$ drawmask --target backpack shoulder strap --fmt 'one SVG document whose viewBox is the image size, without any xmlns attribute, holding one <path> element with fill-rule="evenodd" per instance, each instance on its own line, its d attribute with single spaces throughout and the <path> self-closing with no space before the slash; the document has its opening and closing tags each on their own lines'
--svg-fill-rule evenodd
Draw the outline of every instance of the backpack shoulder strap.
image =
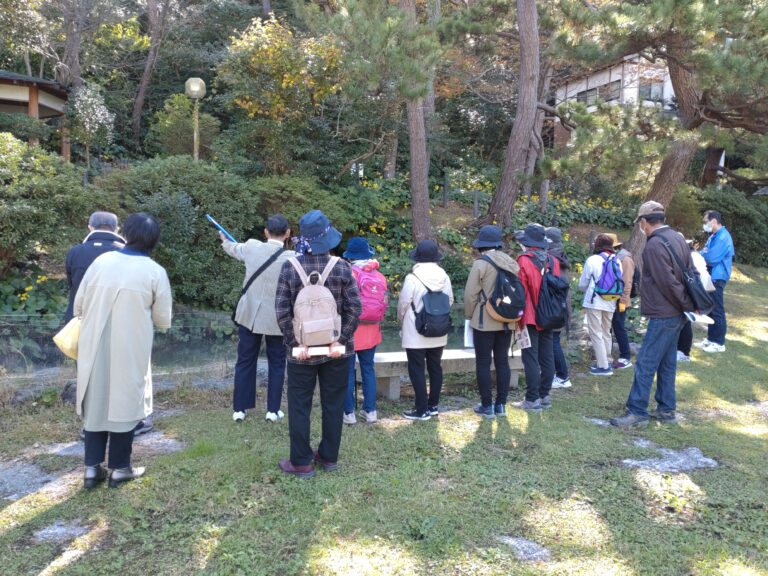
<svg viewBox="0 0 768 576">
<path fill-rule="evenodd" d="M 318 283 L 319 285 L 323 286 L 325 283 L 335 265 L 337 264 L 340 259 L 339 257 L 332 257 L 326 265 L 323 270 L 320 276 Z"/>
<path fill-rule="evenodd" d="M 497 264 L 493 262 L 491 258 L 487 256 L 481 256 L 480 259 L 492 265 L 494 269 L 498 272 L 500 268 Z"/>
<path fill-rule="evenodd" d="M 288 259 L 288 263 L 289 261 L 295 269 L 299 276 L 301 280 L 304 287 L 309 286 L 309 278 L 297 258 L 293 257 Z"/>
</svg>

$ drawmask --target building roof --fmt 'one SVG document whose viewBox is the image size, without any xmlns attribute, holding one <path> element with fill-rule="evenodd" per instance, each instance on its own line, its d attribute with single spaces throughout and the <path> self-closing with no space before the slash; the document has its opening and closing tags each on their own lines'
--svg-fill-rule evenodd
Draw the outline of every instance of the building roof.
<svg viewBox="0 0 768 576">
<path fill-rule="evenodd" d="M 39 78 L 6 71 L 0 70 L 0 83 L 20 85 L 36 85 L 42 89 L 65 99 L 67 98 L 68 90 L 58 83 L 52 80 L 47 80 L 43 78 Z"/>
</svg>

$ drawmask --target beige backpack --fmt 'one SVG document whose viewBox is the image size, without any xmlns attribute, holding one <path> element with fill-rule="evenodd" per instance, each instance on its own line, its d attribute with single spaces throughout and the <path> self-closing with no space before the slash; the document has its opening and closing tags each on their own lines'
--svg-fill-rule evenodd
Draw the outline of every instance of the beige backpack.
<svg viewBox="0 0 768 576">
<path fill-rule="evenodd" d="M 321 273 L 314 271 L 308 275 L 295 257 L 288 260 L 295 268 L 302 282 L 303 286 L 298 293 L 294 306 L 293 326 L 295 337 L 300 345 L 309 346 L 326 346 L 337 340 L 340 334 L 341 324 L 341 318 L 338 312 L 335 299 L 331 291 L 324 285 L 333 268 L 340 259 L 336 257 L 332 257 Z M 310 282 L 313 276 L 317 277 L 316 283 Z"/>
</svg>

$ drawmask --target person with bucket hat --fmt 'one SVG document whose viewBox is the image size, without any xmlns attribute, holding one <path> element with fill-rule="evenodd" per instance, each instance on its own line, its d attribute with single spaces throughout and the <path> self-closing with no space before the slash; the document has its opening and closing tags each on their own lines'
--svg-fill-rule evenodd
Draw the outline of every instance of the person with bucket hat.
<svg viewBox="0 0 768 576">
<path fill-rule="evenodd" d="M 402 324 L 402 346 L 406 351 L 408 362 L 408 371 L 415 396 L 415 408 L 402 414 L 405 418 L 413 420 L 427 420 L 439 414 L 439 402 L 443 379 L 441 361 L 443 349 L 447 344 L 447 335 L 439 336 L 424 336 L 418 330 L 416 324 L 417 313 L 421 312 L 424 305 L 423 298 L 430 292 L 441 292 L 447 295 L 449 303 L 453 304 L 453 293 L 450 279 L 444 270 L 438 264 L 442 257 L 437 244 L 434 240 L 421 240 L 410 254 L 411 259 L 415 262 L 411 272 L 405 278 L 398 302 L 398 319 Z M 429 394 L 427 394 L 425 369 L 429 373 L 430 385 Z"/>
<path fill-rule="evenodd" d="M 619 358 L 612 363 L 614 369 L 625 369 L 632 366 L 629 338 L 625 325 L 627 311 L 631 306 L 632 293 L 636 266 L 632 254 L 623 247 L 623 243 L 619 239 L 615 233 L 604 234 L 611 239 L 613 249 L 616 251 L 616 257 L 621 265 L 624 282 L 624 290 L 616 305 L 612 320 L 612 331 L 619 347 Z"/>
<path fill-rule="evenodd" d="M 625 429 L 646 427 L 651 416 L 663 423 L 674 423 L 676 419 L 676 395 L 675 384 L 677 361 L 677 342 L 681 331 L 688 320 L 683 312 L 694 310 L 693 304 L 685 286 L 682 267 L 677 264 L 678 259 L 687 270 L 692 264 L 690 251 L 682 236 L 665 224 L 665 210 L 663 205 L 654 201 L 648 201 L 641 205 L 635 223 L 648 238 L 642 255 L 641 304 L 641 313 L 648 318 L 647 330 L 635 362 L 633 383 L 626 404 L 626 414 L 609 420 L 611 425 Z M 656 377 L 656 410 L 649 415 L 648 408 L 654 377 Z"/>
<path fill-rule="evenodd" d="M 517 262 L 503 251 L 502 229 L 494 225 L 485 225 L 480 230 L 477 238 L 473 241 L 472 246 L 479 251 L 480 257 L 474 261 L 468 277 L 464 293 L 464 313 L 472 328 L 475 353 L 476 375 L 481 402 L 474 408 L 474 412 L 486 418 L 505 415 L 511 377 L 508 354 L 510 349 L 513 331 L 516 324 L 503 323 L 492 316 L 488 311 L 486 305 L 495 288 L 498 274 L 504 271 L 517 276 L 520 268 Z M 496 369 L 496 398 L 494 403 L 491 379 L 491 362 L 492 358 Z"/>
<path fill-rule="evenodd" d="M 526 303 L 521 325 L 527 328 L 531 345 L 523 349 L 521 353 L 526 383 L 525 400 L 511 404 L 517 408 L 537 412 L 552 407 L 550 395 L 554 375 L 553 332 L 536 324 L 536 314 L 544 267 L 548 267 L 555 276 L 560 276 L 560 265 L 557 259 L 547 255 L 548 243 L 546 239 L 545 228 L 538 223 L 529 223 L 524 230 L 515 232 L 515 238 L 524 251 L 517 259 L 520 269 L 520 279 L 525 289 Z"/>
<path fill-rule="evenodd" d="M 361 304 L 355 279 L 350 266 L 346 261 L 333 257 L 328 253 L 340 243 L 341 235 L 321 210 L 312 210 L 302 216 L 299 223 L 300 236 L 293 239 L 298 256 L 285 262 L 279 276 L 275 303 L 277 318 L 288 352 L 287 383 L 290 447 L 290 458 L 279 461 L 279 467 L 284 473 L 306 478 L 315 475 L 314 463 L 327 471 L 336 470 L 343 425 L 344 403 L 347 391 L 349 360 L 354 354 L 354 334 L 361 311 Z M 294 331 L 294 319 L 298 312 L 294 306 L 302 290 L 322 287 L 328 288 L 333 298 L 339 323 L 335 342 L 329 343 L 328 355 L 310 356 L 310 349 L 298 340 L 301 336 Z M 317 450 L 313 452 L 310 443 L 310 417 L 315 387 L 319 380 L 322 414 L 322 438 Z M 308 279 L 309 275 L 320 278 L 314 283 Z M 299 353 L 294 357 L 291 352 L 295 347 Z"/>
<path fill-rule="evenodd" d="M 570 388 L 572 385 L 569 375 L 569 366 L 564 352 L 562 348 L 561 339 L 562 330 L 553 330 L 553 350 L 554 356 L 555 374 L 552 385 L 552 389 Z M 560 228 L 556 227 L 547 227 L 545 230 L 545 236 L 549 244 L 548 253 L 556 258 L 560 264 L 561 276 L 568 282 L 568 272 L 571 267 L 570 261 L 564 250 L 562 232 Z M 572 307 L 570 295 L 567 302 L 568 310 L 568 320 L 565 328 L 567 340 L 569 330 L 568 328 L 572 314 Z"/>
<path fill-rule="evenodd" d="M 385 277 L 378 271 L 379 263 L 373 258 L 375 251 L 365 237 L 354 237 L 349 240 L 343 256 L 351 265 L 357 284 L 362 306 L 360 320 L 354 335 L 354 343 L 355 355 L 350 357 L 348 387 L 343 420 L 345 424 L 354 425 L 357 421 L 354 410 L 356 405 L 356 369 L 355 354 L 360 366 L 363 400 L 361 415 L 368 424 L 377 422 L 376 397 L 376 378 L 374 362 L 376 347 L 382 342 L 381 323 L 385 315 L 388 303 L 387 284 Z"/>
</svg>

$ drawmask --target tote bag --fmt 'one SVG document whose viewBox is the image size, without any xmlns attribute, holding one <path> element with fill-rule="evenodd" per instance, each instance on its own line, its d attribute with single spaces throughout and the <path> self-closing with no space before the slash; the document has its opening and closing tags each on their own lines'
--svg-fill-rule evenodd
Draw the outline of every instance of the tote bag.
<svg viewBox="0 0 768 576">
<path fill-rule="evenodd" d="M 78 356 L 78 343 L 81 325 L 81 321 L 79 317 L 74 317 L 52 338 L 57 347 L 68 357 L 76 360 Z"/>
</svg>

